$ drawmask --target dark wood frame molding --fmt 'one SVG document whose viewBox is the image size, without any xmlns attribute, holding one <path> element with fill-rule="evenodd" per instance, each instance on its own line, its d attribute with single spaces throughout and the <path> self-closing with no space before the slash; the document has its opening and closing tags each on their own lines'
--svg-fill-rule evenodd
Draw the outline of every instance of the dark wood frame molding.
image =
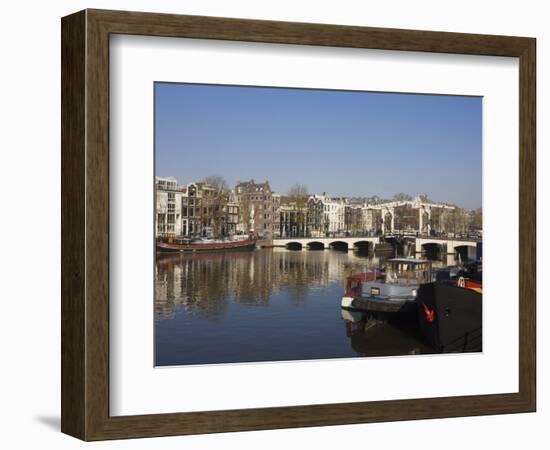
<svg viewBox="0 0 550 450">
<path fill-rule="evenodd" d="M 535 411 L 536 405 L 536 177 L 536 137 L 535 106 L 536 40 L 532 38 L 344 26 L 99 10 L 87 10 L 62 18 L 62 398 L 62 432 L 87 440 L 93 440 L 253 430 L 510 413 Z M 520 258 L 518 267 L 519 283 L 519 392 L 502 394 L 266 408 L 114 417 L 109 414 L 109 85 L 109 34 L 127 34 L 360 48 L 519 57 L 520 92 L 519 111 L 520 121 L 519 158 L 520 162 L 519 219 Z"/>
</svg>

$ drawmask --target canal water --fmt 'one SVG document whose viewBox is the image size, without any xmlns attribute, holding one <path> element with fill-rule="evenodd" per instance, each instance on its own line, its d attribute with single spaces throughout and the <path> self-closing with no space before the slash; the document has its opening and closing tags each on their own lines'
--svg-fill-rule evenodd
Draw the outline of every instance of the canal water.
<svg viewBox="0 0 550 450">
<path fill-rule="evenodd" d="M 384 261 L 377 257 L 333 250 L 317 251 L 296 251 L 275 248 L 252 251 L 189 255 L 157 255 L 155 294 L 155 362 L 157 366 L 294 360 L 418 354 L 433 352 L 423 341 L 416 327 L 408 324 L 385 324 L 366 329 L 363 322 L 353 322 L 359 318 L 342 311 L 340 307 L 345 275 L 350 272 L 364 271 L 378 267 Z"/>
</svg>

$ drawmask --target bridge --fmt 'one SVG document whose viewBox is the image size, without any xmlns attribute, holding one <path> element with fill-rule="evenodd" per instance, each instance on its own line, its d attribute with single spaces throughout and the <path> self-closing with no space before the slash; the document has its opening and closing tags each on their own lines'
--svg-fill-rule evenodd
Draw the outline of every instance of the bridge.
<svg viewBox="0 0 550 450">
<path fill-rule="evenodd" d="M 477 242 L 472 240 L 447 239 L 427 237 L 416 237 L 415 240 L 415 249 L 416 253 L 421 253 L 424 251 L 428 251 L 435 249 L 445 254 L 453 254 L 458 253 L 469 258 L 475 258 L 476 254 Z"/>
<path fill-rule="evenodd" d="M 283 247 L 294 250 L 317 250 L 332 249 L 346 251 L 357 250 L 370 251 L 374 250 L 375 246 L 381 242 L 379 236 L 373 237 L 359 237 L 307 238 L 300 237 L 279 239 L 273 239 L 270 244 L 276 247 Z M 460 254 L 462 258 L 469 259 L 476 257 L 477 242 L 473 240 L 449 239 L 424 236 L 425 237 L 404 236 L 404 239 L 414 245 L 414 249 L 417 254 L 432 252 L 436 252 L 442 254 Z M 392 237 L 386 236 L 391 241 Z"/>
<path fill-rule="evenodd" d="M 333 249 L 347 251 L 356 249 L 359 250 L 373 250 L 375 244 L 380 243 L 380 237 L 357 237 L 311 238 L 297 238 L 272 239 L 272 245 L 276 247 L 284 247 L 297 250 L 303 249 L 316 250 Z"/>
</svg>

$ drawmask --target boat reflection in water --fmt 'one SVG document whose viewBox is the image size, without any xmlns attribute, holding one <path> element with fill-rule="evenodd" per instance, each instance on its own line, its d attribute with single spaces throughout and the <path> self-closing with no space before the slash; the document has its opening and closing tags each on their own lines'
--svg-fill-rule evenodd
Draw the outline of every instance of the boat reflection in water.
<svg viewBox="0 0 550 450">
<path fill-rule="evenodd" d="M 425 343 L 417 326 L 412 321 L 404 321 L 400 323 L 378 322 L 367 319 L 367 313 L 359 311 L 353 311 L 342 309 L 342 319 L 344 320 L 346 336 L 350 339 L 351 346 L 356 353 L 363 356 L 392 356 L 422 354 L 435 353 L 434 349 Z"/>
<path fill-rule="evenodd" d="M 345 275 L 351 271 L 368 271 L 380 266 L 383 261 L 376 257 L 332 250 L 293 251 L 284 249 L 263 249 L 247 252 L 230 252 L 195 254 L 157 254 L 155 280 L 155 365 L 175 365 L 297 360 L 389 355 L 405 355 L 416 352 L 429 352 L 418 335 L 388 325 L 346 333 L 346 321 L 342 320 L 340 303 Z"/>
</svg>

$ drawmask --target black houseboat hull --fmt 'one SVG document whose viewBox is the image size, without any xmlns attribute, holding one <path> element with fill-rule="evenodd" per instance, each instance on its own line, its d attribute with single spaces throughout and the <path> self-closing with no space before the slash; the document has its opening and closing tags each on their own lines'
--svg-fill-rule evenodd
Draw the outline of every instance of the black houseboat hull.
<svg viewBox="0 0 550 450">
<path fill-rule="evenodd" d="M 452 284 L 435 282 L 421 285 L 418 292 L 418 315 L 420 327 L 426 340 L 436 351 L 445 353 L 454 352 L 477 352 L 482 351 L 482 294 L 473 290 L 456 286 Z"/>
</svg>

